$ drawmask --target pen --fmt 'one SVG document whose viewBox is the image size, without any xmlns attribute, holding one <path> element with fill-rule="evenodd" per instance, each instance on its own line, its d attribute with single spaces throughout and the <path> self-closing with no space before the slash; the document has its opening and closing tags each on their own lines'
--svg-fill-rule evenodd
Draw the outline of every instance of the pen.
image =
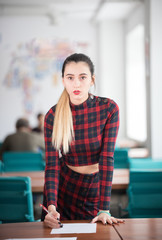
<svg viewBox="0 0 162 240">
<path fill-rule="evenodd" d="M 45 211 L 49 214 L 50 214 L 46 207 L 41 204 L 40 203 L 40 207 L 42 207 L 44 211 Z"/>
<path fill-rule="evenodd" d="M 51 214 L 44 205 L 40 204 L 40 207 L 42 207 L 44 211 L 45 211 L 49 214 Z M 60 222 L 59 221 L 60 227 L 63 227 L 63 224 Z M 59 220 L 58 217 L 57 220 Z"/>
</svg>

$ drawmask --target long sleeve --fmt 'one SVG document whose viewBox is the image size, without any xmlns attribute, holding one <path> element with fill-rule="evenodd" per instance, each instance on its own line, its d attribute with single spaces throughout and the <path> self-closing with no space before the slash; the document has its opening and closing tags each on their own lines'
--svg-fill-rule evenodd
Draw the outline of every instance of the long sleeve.
<svg viewBox="0 0 162 240">
<path fill-rule="evenodd" d="M 55 205 L 57 208 L 57 200 L 59 181 L 59 176 L 60 168 L 59 159 L 59 155 L 52 145 L 52 133 L 53 129 L 54 113 L 52 109 L 50 109 L 50 111 L 46 114 L 45 119 L 44 126 L 45 146 L 46 159 L 45 178 L 45 191 L 47 202 L 47 206 L 49 206 L 51 204 Z"/>
<path fill-rule="evenodd" d="M 100 183 L 100 204 L 99 209 L 108 210 L 110 206 L 111 189 L 114 165 L 114 152 L 116 140 L 117 135 L 119 126 L 119 109 L 116 103 L 112 101 L 112 103 L 110 104 L 108 117 L 104 130 L 102 145 L 101 150 L 99 163 Z"/>
</svg>

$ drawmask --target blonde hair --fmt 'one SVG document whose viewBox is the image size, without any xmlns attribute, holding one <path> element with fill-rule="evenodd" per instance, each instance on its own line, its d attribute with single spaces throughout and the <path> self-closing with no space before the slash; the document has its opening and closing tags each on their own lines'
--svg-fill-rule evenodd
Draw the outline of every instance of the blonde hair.
<svg viewBox="0 0 162 240">
<path fill-rule="evenodd" d="M 52 138 L 52 142 L 57 151 L 61 150 L 61 146 L 65 155 L 69 150 L 69 146 L 70 144 L 74 139 L 74 132 L 73 125 L 72 112 L 71 112 L 69 96 L 65 88 L 63 92 L 61 95 L 56 107 L 54 122 L 53 129 Z"/>
</svg>

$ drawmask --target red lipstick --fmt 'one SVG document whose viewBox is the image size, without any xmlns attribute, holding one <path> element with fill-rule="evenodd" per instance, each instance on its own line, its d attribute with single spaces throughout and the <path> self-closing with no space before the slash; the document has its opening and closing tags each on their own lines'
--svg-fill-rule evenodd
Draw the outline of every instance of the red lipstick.
<svg viewBox="0 0 162 240">
<path fill-rule="evenodd" d="M 78 90 L 76 90 L 72 92 L 76 95 L 79 95 L 80 93 L 80 91 Z"/>
</svg>

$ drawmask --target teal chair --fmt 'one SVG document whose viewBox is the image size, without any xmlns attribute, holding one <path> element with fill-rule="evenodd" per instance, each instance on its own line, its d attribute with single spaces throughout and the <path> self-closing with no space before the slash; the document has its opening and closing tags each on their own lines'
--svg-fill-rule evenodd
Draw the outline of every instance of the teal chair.
<svg viewBox="0 0 162 240">
<path fill-rule="evenodd" d="M 32 222 L 34 221 L 33 208 L 33 203 L 31 187 L 31 181 L 29 177 L 0 177 L 0 222 L 3 223 L 25 222 Z"/>
<path fill-rule="evenodd" d="M 116 148 L 114 152 L 114 168 L 129 168 L 129 163 L 128 150 L 127 148 L 121 149 L 123 148 L 119 149 L 121 148 Z"/>
<path fill-rule="evenodd" d="M 135 159 L 131 161 L 130 166 L 130 175 L 129 179 L 130 179 L 128 191 L 128 197 L 129 201 L 127 209 L 129 213 L 129 217 L 134 218 L 155 218 L 162 217 L 162 162 L 160 161 L 153 161 L 150 159 L 145 160 L 147 159 L 137 160 Z"/>
<path fill-rule="evenodd" d="M 3 170 L 4 172 L 8 172 L 29 171 L 40 171 L 45 169 L 45 162 L 41 153 L 27 152 L 5 152 L 2 157 L 3 161 Z"/>
<path fill-rule="evenodd" d="M 0 173 L 4 172 L 3 171 L 3 163 L 0 159 Z"/>
<path fill-rule="evenodd" d="M 130 158 L 129 161 L 129 168 L 135 170 L 135 169 L 140 170 L 147 170 L 151 169 L 150 170 L 154 169 L 155 171 L 155 169 L 159 170 L 162 169 L 162 160 L 158 159 L 147 158 L 139 159 L 138 158 L 136 159 Z"/>
</svg>

